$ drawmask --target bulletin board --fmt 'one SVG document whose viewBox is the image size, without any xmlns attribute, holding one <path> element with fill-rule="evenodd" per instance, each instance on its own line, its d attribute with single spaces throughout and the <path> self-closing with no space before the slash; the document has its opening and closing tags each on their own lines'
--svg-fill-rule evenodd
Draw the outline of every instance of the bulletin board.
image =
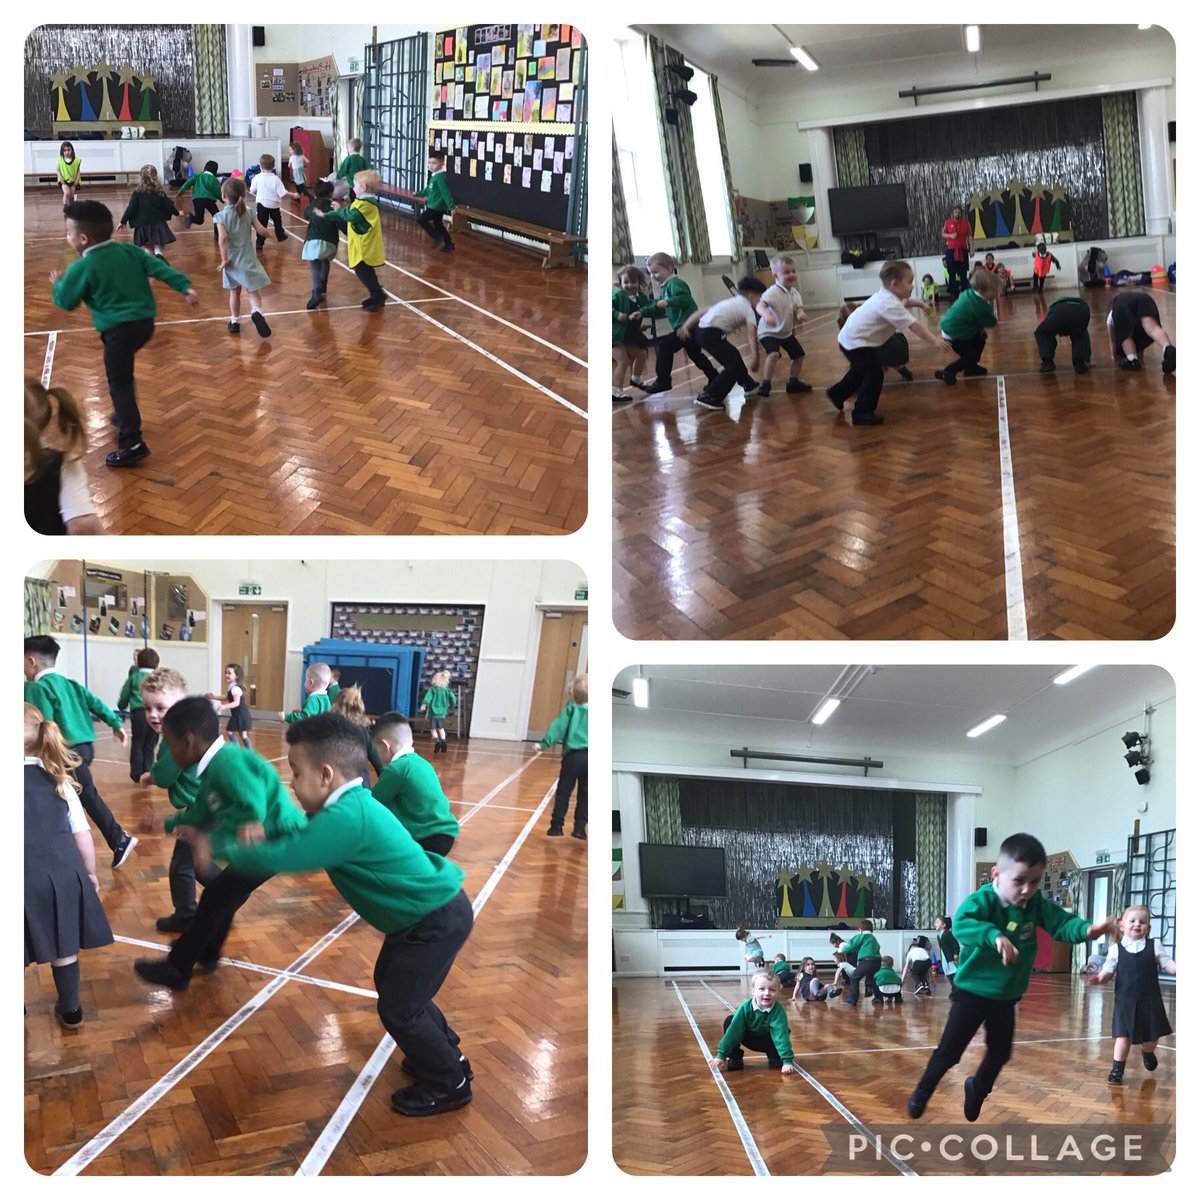
<svg viewBox="0 0 1200 1200">
<path fill-rule="evenodd" d="M 1047 853 L 1046 870 L 1043 877 L 1041 889 L 1050 900 L 1061 907 L 1071 908 L 1070 881 L 1071 874 L 1078 870 L 1078 863 L 1069 851 Z M 990 881 L 992 868 L 996 865 L 994 861 L 977 861 L 976 866 L 977 887 L 983 887 Z"/>
<path fill-rule="evenodd" d="M 257 116 L 265 118 L 292 118 L 302 115 L 299 100 L 299 63 L 257 62 L 254 68 L 256 107 Z"/>
<path fill-rule="evenodd" d="M 334 95 L 338 83 L 339 73 L 336 61 L 332 55 L 297 63 L 297 97 L 300 116 L 319 118 L 331 118 Z"/>
<path fill-rule="evenodd" d="M 456 202 L 561 230 L 566 230 L 579 134 L 586 117 L 587 46 L 577 26 L 555 24 L 470 25 L 434 34 L 434 81 L 431 145 L 446 152 L 448 181 Z"/>
</svg>

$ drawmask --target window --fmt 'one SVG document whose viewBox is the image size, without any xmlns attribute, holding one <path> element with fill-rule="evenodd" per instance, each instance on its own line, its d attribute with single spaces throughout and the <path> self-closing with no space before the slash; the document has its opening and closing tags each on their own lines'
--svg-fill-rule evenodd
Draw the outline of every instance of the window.
<svg viewBox="0 0 1200 1200">
<path fill-rule="evenodd" d="M 694 141 L 712 258 L 734 256 L 730 223 L 730 204 L 715 112 L 712 97 L 712 84 L 709 76 L 693 64 L 689 63 L 695 73 L 688 86 L 698 97 L 691 109 Z"/>
</svg>

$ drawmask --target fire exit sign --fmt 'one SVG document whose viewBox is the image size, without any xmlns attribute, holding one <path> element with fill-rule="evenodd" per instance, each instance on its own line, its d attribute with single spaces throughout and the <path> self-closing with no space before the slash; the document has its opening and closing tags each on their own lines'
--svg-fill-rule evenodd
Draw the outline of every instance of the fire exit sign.
<svg viewBox="0 0 1200 1200">
<path fill-rule="evenodd" d="M 586 601 L 588 598 L 588 589 L 585 587 L 576 587 L 574 594 L 574 599 L 577 601 Z"/>
<path fill-rule="evenodd" d="M 239 584 L 238 592 L 239 596 L 262 596 L 262 591 L 261 585 L 250 583 Z"/>
</svg>

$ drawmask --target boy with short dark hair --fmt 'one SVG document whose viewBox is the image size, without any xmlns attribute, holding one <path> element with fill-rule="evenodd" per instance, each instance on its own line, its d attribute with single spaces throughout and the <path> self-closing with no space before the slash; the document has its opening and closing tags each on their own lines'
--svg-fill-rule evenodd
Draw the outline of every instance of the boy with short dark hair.
<svg viewBox="0 0 1200 1200">
<path fill-rule="evenodd" d="M 698 307 L 687 284 L 677 273 L 677 267 L 672 256 L 661 252 L 650 255 L 647 261 L 647 272 L 660 289 L 658 298 L 650 300 L 639 309 L 644 317 L 661 317 L 665 314 L 671 332 L 656 338 L 656 378 L 651 384 L 641 382 L 634 385 L 649 394 L 670 391 L 674 355 L 682 349 L 694 365 L 713 383 L 720 374 L 705 356 L 697 340 L 680 338 L 680 328 L 696 312 Z"/>
<path fill-rule="evenodd" d="M 192 191 L 192 212 L 184 216 L 185 229 L 194 225 L 203 225 L 205 213 L 217 216 L 221 199 L 221 181 L 218 177 L 218 163 L 214 160 L 209 160 L 204 165 L 203 171 L 188 178 L 178 189 L 177 199 L 183 197 L 185 192 Z M 214 223 L 213 236 L 214 242 L 218 242 L 218 232 Z"/>
<path fill-rule="evenodd" d="M 860 981 L 865 981 L 864 987 L 867 993 L 872 996 L 873 1003 L 882 1004 L 883 999 L 875 983 L 875 976 L 882 963 L 880 944 L 874 934 L 874 924 L 869 918 L 860 922 L 860 931 L 844 941 L 835 934 L 831 934 L 830 942 L 848 956 L 854 956 L 855 966 L 848 978 L 848 986 L 843 1003 L 853 1006 L 857 1005 Z"/>
<path fill-rule="evenodd" d="M 757 371 L 761 363 L 759 343 L 756 332 L 756 306 L 766 289 L 764 284 L 753 276 L 747 276 L 738 282 L 736 296 L 718 302 L 690 316 L 678 331 L 678 335 L 685 343 L 693 336 L 701 348 L 719 362 L 724 370 L 714 379 L 710 380 L 694 401 L 698 406 L 712 410 L 723 410 L 729 393 L 735 384 L 740 384 L 748 396 L 759 384 L 749 373 L 740 351 L 732 342 L 731 336 L 742 327 L 748 330 L 752 359 L 750 369 Z"/>
<path fill-rule="evenodd" d="M 282 227 L 281 201 L 288 196 L 286 187 L 275 171 L 275 157 L 264 153 L 259 160 L 260 171 L 250 184 L 249 190 L 255 198 L 257 206 L 256 214 L 258 223 L 265 229 L 273 222 L 277 241 L 285 241 L 288 235 Z M 265 247 L 265 236 L 256 234 L 256 249 L 260 251 Z"/>
<path fill-rule="evenodd" d="M 158 733 L 147 722 L 141 690 L 143 682 L 159 665 L 159 654 L 151 648 L 145 647 L 134 652 L 135 665 L 131 668 L 119 694 L 117 711 L 129 711 L 131 730 L 130 765 L 130 777 L 136 784 L 150 767 L 158 740 Z"/>
<path fill-rule="evenodd" d="M 219 853 L 233 868 L 256 876 L 324 869 L 341 895 L 361 917 L 385 935 L 373 973 L 381 1022 L 404 1054 L 401 1067 L 418 1081 L 392 1094 L 392 1107 L 406 1116 L 427 1116 L 460 1108 L 472 1100 L 470 1064 L 459 1050 L 459 1037 L 433 1002 L 473 924 L 472 905 L 462 889 L 464 871 L 446 858 L 423 851 L 400 822 L 362 785 L 366 767 L 359 732 L 344 718 L 330 712 L 291 726 L 287 734 L 294 789 L 309 820 L 290 835 L 271 835 L 256 845 L 227 839 Z"/>
<path fill-rule="evenodd" d="M 68 311 L 85 303 L 104 346 L 104 365 L 118 429 L 118 449 L 105 457 L 108 467 L 128 467 L 145 459 L 150 452 L 142 437 L 141 417 L 136 398 L 134 364 L 136 353 L 152 339 L 157 308 L 149 277 L 159 278 L 181 293 L 193 308 L 199 299 L 188 278 L 161 259 L 130 243 L 112 241 L 113 219 L 107 207 L 97 201 L 75 201 L 65 207 L 66 242 L 82 256 L 64 272 L 51 271 L 53 304 Z"/>
<path fill-rule="evenodd" d="M 460 824 L 453 814 L 436 772 L 431 764 L 415 752 L 411 725 L 403 714 L 391 711 L 378 720 L 372 730 L 371 739 L 384 766 L 372 790 L 373 796 L 393 813 L 424 850 L 444 856 L 449 854 L 460 831 Z"/>
<path fill-rule="evenodd" d="M 111 727 L 119 743 L 124 746 L 128 740 L 121 718 L 81 684 L 59 673 L 55 666 L 61 649 L 55 638 L 35 634 L 24 639 L 24 701 L 35 706 L 46 719 L 58 725 L 63 741 L 81 760 L 71 773 L 79 784 L 81 804 L 113 853 L 112 869 L 116 870 L 126 862 L 139 841 L 122 828 L 98 792 L 90 768 L 94 755 L 95 734 L 92 716 L 98 717 Z M 154 257 L 138 249 L 139 256 L 148 260 Z"/>
<path fill-rule="evenodd" d="M 940 1040 L 907 1104 L 911 1118 L 920 1118 L 940 1079 L 957 1064 L 981 1025 L 985 1027 L 987 1051 L 975 1074 L 964 1081 L 964 1115 L 968 1121 L 975 1121 L 1002 1068 L 1011 1056 L 1017 1002 L 1027 989 L 1037 950 L 1037 928 L 1044 928 L 1055 940 L 1073 943 L 1099 938 L 1116 930 L 1113 919 L 1092 926 L 1053 903 L 1040 889 L 1046 869 L 1046 851 L 1036 837 L 1022 833 L 1010 836 L 1001 844 L 990 882 L 966 898 L 954 915 L 953 928 L 961 948 L 949 1016 Z"/>
<path fill-rule="evenodd" d="M 442 150 L 431 149 L 428 154 L 429 180 L 425 188 L 414 192 L 404 190 L 400 193 L 404 198 L 425 200 L 425 207 L 417 218 L 418 223 L 430 235 L 435 248 L 441 240 L 443 252 L 452 252 L 455 247 L 450 235 L 444 226 L 444 217 L 455 209 L 455 203 L 450 190 L 445 166 L 446 156 Z"/>
</svg>

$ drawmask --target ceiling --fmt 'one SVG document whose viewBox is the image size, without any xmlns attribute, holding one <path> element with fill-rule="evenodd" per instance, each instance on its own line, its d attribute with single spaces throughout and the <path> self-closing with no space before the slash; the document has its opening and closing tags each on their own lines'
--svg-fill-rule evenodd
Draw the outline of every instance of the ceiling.
<svg viewBox="0 0 1200 1200">
<path fill-rule="evenodd" d="M 1121 46 L 1149 53 L 1161 52 L 1174 62 L 1175 44 L 1169 33 L 1158 27 L 1139 32 L 1134 25 L 1107 26 L 1014 24 L 981 26 L 981 52 L 971 56 L 965 50 L 963 24 L 941 25 L 779 25 L 784 37 L 770 24 L 732 25 L 638 25 L 640 31 L 652 33 L 681 51 L 689 61 L 758 101 L 771 97 L 843 87 L 869 77 L 897 74 L 913 85 L 926 84 L 937 66 L 945 65 L 966 74 L 978 71 L 993 75 L 1003 69 L 1044 70 L 1064 61 L 1093 57 L 1099 66 Z M 789 44 L 802 45 L 817 62 L 821 70 L 754 68 L 752 58 L 789 58 Z"/>
<path fill-rule="evenodd" d="M 1174 682 L 1166 671 L 1154 666 L 1099 666 L 1068 685 L 1056 686 L 1050 681 L 1072 663 L 1057 665 L 920 666 L 896 665 L 875 667 L 822 727 L 809 725 L 809 717 L 845 668 L 841 666 L 647 666 L 640 669 L 650 680 L 650 708 L 634 709 L 631 700 L 614 697 L 614 736 L 649 733 L 689 740 L 719 737 L 734 745 L 754 745 L 751 721 L 762 722 L 763 743 L 794 735 L 797 753 L 841 751 L 859 756 L 886 752 L 1021 765 L 1122 722 L 1141 727 L 1139 712 L 1146 703 L 1159 703 L 1175 695 Z M 993 713 L 1007 713 L 1007 721 L 982 736 L 967 740 L 966 731 Z M 618 673 L 613 688 L 627 692 L 639 668 L 631 667 Z"/>
</svg>

